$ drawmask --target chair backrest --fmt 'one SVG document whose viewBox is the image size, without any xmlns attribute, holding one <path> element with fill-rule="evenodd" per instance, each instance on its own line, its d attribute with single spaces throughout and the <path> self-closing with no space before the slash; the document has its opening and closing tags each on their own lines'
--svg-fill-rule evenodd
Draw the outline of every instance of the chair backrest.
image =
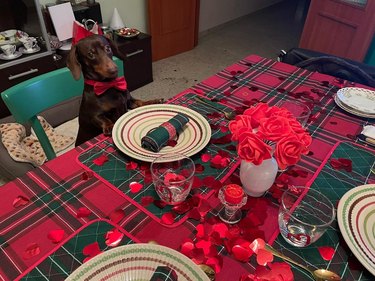
<svg viewBox="0 0 375 281">
<path fill-rule="evenodd" d="M 37 117 L 37 115 L 49 108 L 69 99 L 78 96 L 82 95 L 83 87 L 83 77 L 78 81 L 74 80 L 72 75 L 67 67 L 64 67 L 35 77 L 20 83 L 2 92 L 1 96 L 14 118 L 16 122 L 22 124 L 29 123 L 32 127 L 48 159 L 50 160 L 56 157 L 55 153 L 50 142 Z M 118 67 L 119 72 L 119 76 L 123 76 L 123 62 L 114 56 L 114 60 Z"/>
</svg>

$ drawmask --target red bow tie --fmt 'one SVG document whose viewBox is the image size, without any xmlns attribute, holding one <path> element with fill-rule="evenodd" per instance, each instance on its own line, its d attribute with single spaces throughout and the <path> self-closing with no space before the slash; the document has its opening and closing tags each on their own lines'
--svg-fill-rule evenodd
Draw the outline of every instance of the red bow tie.
<svg viewBox="0 0 375 281">
<path fill-rule="evenodd" d="M 94 91 L 96 95 L 100 95 L 102 94 L 110 88 L 115 88 L 119 90 L 125 91 L 127 88 L 127 84 L 125 79 L 124 76 L 122 76 L 108 82 L 103 82 L 92 80 L 85 80 L 85 83 L 89 85 L 94 86 Z"/>
</svg>

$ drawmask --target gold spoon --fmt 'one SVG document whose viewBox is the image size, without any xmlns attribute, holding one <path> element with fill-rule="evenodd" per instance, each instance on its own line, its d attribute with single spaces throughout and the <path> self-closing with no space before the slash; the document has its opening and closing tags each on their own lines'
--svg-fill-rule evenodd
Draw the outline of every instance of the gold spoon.
<svg viewBox="0 0 375 281">
<path fill-rule="evenodd" d="M 208 102 L 203 99 L 199 97 L 195 97 L 195 100 L 211 108 L 221 112 L 223 113 L 225 118 L 229 120 L 231 120 L 235 118 L 236 114 L 234 111 L 231 111 L 229 112 L 219 108 L 217 108 Z"/>
<path fill-rule="evenodd" d="M 334 272 L 328 270 L 322 269 L 312 270 L 288 257 L 279 252 L 271 246 L 267 244 L 266 243 L 265 249 L 272 253 L 273 255 L 285 260 L 286 261 L 295 265 L 307 271 L 313 276 L 316 281 L 322 281 L 326 280 L 333 281 L 339 281 L 342 279 L 339 275 Z"/>
</svg>

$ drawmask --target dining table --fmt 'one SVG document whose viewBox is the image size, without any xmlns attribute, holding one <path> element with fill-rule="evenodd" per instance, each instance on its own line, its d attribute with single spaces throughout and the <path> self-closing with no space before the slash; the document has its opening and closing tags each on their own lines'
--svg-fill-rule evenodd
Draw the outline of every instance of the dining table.
<svg viewBox="0 0 375 281">
<path fill-rule="evenodd" d="M 335 95 L 340 88 L 355 87 L 372 90 L 370 87 L 324 74 L 310 71 L 272 59 L 251 54 L 169 99 L 166 104 L 182 106 L 199 113 L 209 123 L 211 135 L 207 144 L 191 156 L 196 166 L 196 173 L 190 196 L 196 198 L 187 204 L 171 206 L 162 203 L 155 192 L 150 172 L 150 162 L 137 159 L 126 154 L 116 146 L 112 137 L 100 135 L 15 179 L 0 187 L 0 280 L 64 280 L 87 260 L 114 247 L 137 243 L 157 243 L 187 254 L 195 263 L 209 265 L 215 272 L 215 281 L 259 280 L 256 275 L 267 267 L 259 265 L 255 254 L 241 253 L 233 248 L 260 238 L 284 254 L 313 270 L 321 268 L 336 272 L 344 280 L 374 280 L 374 276 L 353 253 L 342 235 L 336 218 L 321 238 L 309 246 L 300 248 L 288 244 L 280 234 L 278 224 L 278 212 L 281 191 L 290 186 L 305 186 L 323 192 L 336 207 L 342 196 L 354 187 L 375 183 L 375 147 L 363 141 L 359 136 L 365 125 L 374 125 L 374 119 L 353 114 L 339 107 L 335 101 Z M 274 184 L 262 197 L 249 197 L 242 209 L 242 220 L 235 224 L 226 224 L 217 217 L 222 207 L 217 195 L 220 188 L 231 183 L 241 184 L 239 176 L 240 159 L 228 128 L 229 121 L 219 110 L 232 111 L 238 114 L 261 101 L 271 106 L 284 99 L 298 99 L 310 105 L 311 114 L 305 127 L 313 139 L 309 151 L 296 165 L 279 172 Z M 295 280 L 314 280 L 311 274 L 293 265 L 289 265 Z M 114 229 L 123 235 L 115 246 L 107 242 Z M 197 98 L 210 100 L 218 110 L 199 102 Z M 96 250 L 88 250 L 87 246 L 96 244 Z M 345 160 L 342 166 L 338 165 L 340 158 Z M 283 261 L 275 257 L 273 263 Z"/>
</svg>

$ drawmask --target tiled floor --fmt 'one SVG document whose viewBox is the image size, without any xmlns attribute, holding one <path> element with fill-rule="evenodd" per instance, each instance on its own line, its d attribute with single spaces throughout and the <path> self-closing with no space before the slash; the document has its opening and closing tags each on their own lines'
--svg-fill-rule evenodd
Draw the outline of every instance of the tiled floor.
<svg viewBox="0 0 375 281">
<path fill-rule="evenodd" d="M 153 63 L 153 82 L 132 92 L 133 96 L 142 99 L 161 98 L 168 99 L 185 89 L 210 76 L 218 72 L 227 66 L 241 59 L 250 54 L 256 54 L 270 58 L 276 58 L 281 49 L 287 50 L 298 45 L 299 38 L 302 30 L 304 17 L 300 15 L 299 3 L 309 2 L 306 0 L 285 0 L 277 4 L 229 23 L 223 25 L 206 32 L 200 36 L 198 46 L 192 50 L 175 56 L 158 61 Z M 0 186 L 7 181 L 0 177 Z"/>
</svg>

